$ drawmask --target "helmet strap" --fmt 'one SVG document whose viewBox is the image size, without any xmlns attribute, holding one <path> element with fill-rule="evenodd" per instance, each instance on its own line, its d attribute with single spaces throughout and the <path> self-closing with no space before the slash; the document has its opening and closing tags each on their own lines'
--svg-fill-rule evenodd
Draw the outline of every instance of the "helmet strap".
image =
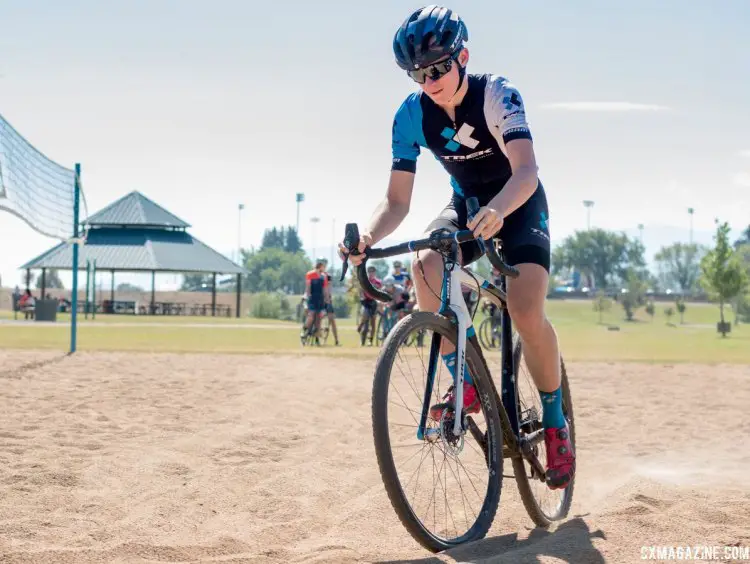
<svg viewBox="0 0 750 564">
<path fill-rule="evenodd" d="M 456 62 L 459 66 L 458 70 L 459 74 L 459 81 L 458 86 L 454 95 L 455 96 L 461 88 L 466 74 L 466 68 L 457 61 Z"/>
</svg>

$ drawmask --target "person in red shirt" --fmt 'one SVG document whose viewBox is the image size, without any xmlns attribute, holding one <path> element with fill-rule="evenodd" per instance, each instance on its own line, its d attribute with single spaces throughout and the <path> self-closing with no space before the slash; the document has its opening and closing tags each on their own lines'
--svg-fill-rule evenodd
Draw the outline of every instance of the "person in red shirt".
<svg viewBox="0 0 750 564">
<path fill-rule="evenodd" d="M 325 274 L 325 268 L 328 261 L 324 258 L 318 258 L 315 264 L 315 268 L 306 274 L 305 295 L 307 302 L 308 313 L 303 332 L 303 334 L 310 330 L 311 325 L 314 319 L 316 322 L 316 340 L 320 324 L 319 321 L 326 309 L 325 302 L 325 298 L 328 285 L 328 280 Z"/>
</svg>

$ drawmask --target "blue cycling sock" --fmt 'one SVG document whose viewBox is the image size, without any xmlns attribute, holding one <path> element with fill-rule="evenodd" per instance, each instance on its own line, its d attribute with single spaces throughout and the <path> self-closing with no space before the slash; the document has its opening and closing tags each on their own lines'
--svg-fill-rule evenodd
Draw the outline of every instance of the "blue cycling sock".
<svg viewBox="0 0 750 564">
<path fill-rule="evenodd" d="M 455 384 L 457 376 L 456 371 L 456 351 L 453 352 L 442 356 L 442 357 L 452 376 L 453 382 Z M 469 384 L 473 386 L 473 380 L 467 363 L 464 372 L 464 381 Z"/>
<path fill-rule="evenodd" d="M 562 396 L 561 387 L 558 387 L 554 392 L 547 392 L 539 391 L 543 407 L 543 427 L 546 429 L 557 429 L 565 427 L 566 421 L 562 409 Z"/>
</svg>

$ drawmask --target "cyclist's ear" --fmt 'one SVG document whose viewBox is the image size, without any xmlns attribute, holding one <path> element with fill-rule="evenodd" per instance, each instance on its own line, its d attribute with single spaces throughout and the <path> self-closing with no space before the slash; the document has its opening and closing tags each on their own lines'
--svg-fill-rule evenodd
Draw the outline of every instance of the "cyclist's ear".
<svg viewBox="0 0 750 564">
<path fill-rule="evenodd" d="M 462 67 L 466 67 L 468 63 L 469 59 L 469 52 L 467 48 L 463 48 L 458 57 L 458 61 L 461 65 Z"/>
</svg>

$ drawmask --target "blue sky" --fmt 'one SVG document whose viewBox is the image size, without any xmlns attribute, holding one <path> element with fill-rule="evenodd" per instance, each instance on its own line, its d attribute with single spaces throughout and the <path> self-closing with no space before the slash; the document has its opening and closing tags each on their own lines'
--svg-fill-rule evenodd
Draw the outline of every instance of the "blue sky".
<svg viewBox="0 0 750 564">
<path fill-rule="evenodd" d="M 305 192 L 300 231 L 308 247 L 313 246 L 311 217 L 318 216 L 315 247 L 329 247 L 349 220 L 365 224 L 384 191 L 389 172 L 391 122 L 395 109 L 415 86 L 393 62 L 390 42 L 397 25 L 420 3 L 386 1 L 370 4 L 339 1 L 299 2 L 143 0 L 115 3 L 0 0 L 0 113 L 47 156 L 69 167 L 80 161 L 90 213 L 136 188 L 193 225 L 192 234 L 229 256 L 238 245 L 237 204 L 243 202 L 242 245 L 258 244 L 265 228 L 295 222 L 294 193 Z M 511 78 L 525 99 L 542 178 L 548 194 L 553 244 L 586 224 L 582 199 L 593 199 L 592 225 L 634 233 L 641 222 L 649 254 L 676 238 L 687 239 L 687 207 L 694 207 L 696 239 L 710 242 L 714 216 L 729 221 L 737 232 L 750 222 L 750 79 L 746 70 L 750 54 L 750 3 L 745 0 L 606 3 L 591 1 L 501 3 L 460 0 L 451 3 L 469 28 L 470 72 L 499 74 Z M 422 153 L 411 214 L 392 238 L 406 238 L 419 233 L 450 197 L 448 177 L 431 155 Z M 0 273 L 6 287 L 20 280 L 18 265 L 55 244 L 4 212 L 0 216 Z M 160 277 L 160 286 L 175 283 L 174 277 Z"/>
</svg>

